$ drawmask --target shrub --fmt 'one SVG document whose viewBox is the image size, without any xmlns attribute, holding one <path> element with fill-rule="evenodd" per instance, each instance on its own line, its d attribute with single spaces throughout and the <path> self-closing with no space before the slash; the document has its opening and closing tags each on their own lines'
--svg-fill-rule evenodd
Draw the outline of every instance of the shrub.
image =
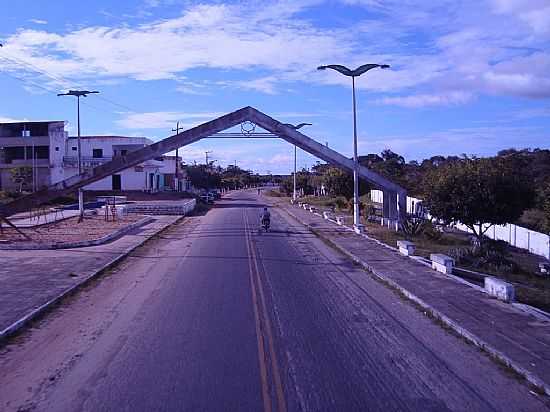
<svg viewBox="0 0 550 412">
<path fill-rule="evenodd" d="M 423 233 L 427 226 L 427 222 L 425 219 L 419 218 L 407 217 L 402 223 L 402 228 L 404 235 L 408 238 L 412 238 L 418 236 Z"/>
<path fill-rule="evenodd" d="M 443 236 L 442 232 L 439 230 L 438 226 L 431 221 L 426 221 L 423 230 L 423 234 L 426 238 L 430 240 L 435 241 L 441 240 L 442 236 Z"/>
<path fill-rule="evenodd" d="M 344 197 L 343 196 L 339 196 L 335 198 L 334 202 L 337 208 L 341 210 L 348 208 L 350 202 Z"/>
</svg>

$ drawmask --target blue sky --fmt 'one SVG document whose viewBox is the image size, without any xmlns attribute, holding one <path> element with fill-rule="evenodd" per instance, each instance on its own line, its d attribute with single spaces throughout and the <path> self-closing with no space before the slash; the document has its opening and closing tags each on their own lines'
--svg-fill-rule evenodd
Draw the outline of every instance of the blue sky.
<svg viewBox="0 0 550 412">
<path fill-rule="evenodd" d="M 337 63 L 353 67 L 366 63 L 389 63 L 392 70 L 369 72 L 358 79 L 358 120 L 360 153 L 379 152 L 387 147 L 412 160 L 439 154 L 461 154 L 490 155 L 509 147 L 550 147 L 550 3 L 546 0 L 305 0 L 210 2 L 179 0 L 97 0 L 89 2 L 30 0 L 0 0 L 2 11 L 0 62 L 0 120 L 68 120 L 70 130 L 75 130 L 75 108 L 72 99 L 56 97 L 55 93 L 77 87 L 101 90 L 101 95 L 88 97 L 83 106 L 82 128 L 84 134 L 115 134 L 145 136 L 157 140 L 168 136 L 177 119 L 187 128 L 249 104 L 281 121 L 314 123 L 303 132 L 347 155 L 352 155 L 351 92 L 349 79 L 336 73 L 316 70 L 317 65 Z M 241 166 L 260 172 L 288 172 L 292 166 L 292 148 L 282 141 L 231 141 L 205 140 L 182 150 L 185 161 L 202 161 L 205 150 L 214 150 L 213 156 L 222 166 L 237 160 Z M 301 152 L 298 163 L 300 167 L 313 165 L 315 159 Z"/>
</svg>

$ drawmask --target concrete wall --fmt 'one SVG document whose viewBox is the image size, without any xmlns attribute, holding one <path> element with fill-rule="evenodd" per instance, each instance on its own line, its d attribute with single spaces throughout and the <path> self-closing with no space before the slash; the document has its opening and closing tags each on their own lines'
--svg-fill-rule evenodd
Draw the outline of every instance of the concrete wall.
<svg viewBox="0 0 550 412">
<path fill-rule="evenodd" d="M 121 190 L 140 190 L 144 191 L 150 189 L 148 185 L 148 177 L 149 173 L 158 174 L 157 168 L 148 168 L 139 166 L 137 167 L 132 167 L 124 170 L 116 175 L 121 175 Z M 107 177 L 84 187 L 85 190 L 113 190 L 112 177 Z M 77 168 L 67 168 L 64 170 L 65 178 L 75 175 L 77 172 Z"/>
<path fill-rule="evenodd" d="M 494 240 L 502 240 L 515 247 L 529 251 L 531 253 L 550 259 L 550 236 L 545 234 L 530 230 L 526 228 L 512 224 L 508 224 L 500 226 L 491 226 L 486 233 L 487 237 Z M 411 197 L 407 197 L 407 213 L 412 214 L 420 213 L 429 218 L 429 215 L 423 208 L 421 199 Z M 371 201 L 378 203 L 383 203 L 383 192 L 379 190 L 371 190 Z M 471 233 L 471 230 L 464 225 L 460 223 L 452 226 L 466 232 Z"/>
<path fill-rule="evenodd" d="M 103 157 L 109 158 L 115 155 L 114 151 L 119 146 L 129 151 L 135 150 L 154 143 L 150 139 L 143 137 L 108 136 L 87 136 L 81 139 L 81 148 L 83 157 L 93 157 L 93 149 L 102 149 L 103 153 Z M 66 140 L 66 152 L 65 156 L 72 157 L 78 157 L 78 143 L 76 137 L 73 136 Z"/>
<path fill-rule="evenodd" d="M 415 214 L 423 212 L 422 200 L 414 197 L 406 196 L 406 210 L 408 214 Z M 384 202 L 384 194 L 382 190 L 370 190 L 370 197 L 372 202 L 383 204 Z"/>
<path fill-rule="evenodd" d="M 495 225 L 489 228 L 486 233 L 487 237 L 494 240 L 501 240 L 515 247 L 529 251 L 531 253 L 550 259 L 550 236 L 546 234 L 541 233 L 513 224 L 507 224 L 500 226 Z M 453 226 L 466 232 L 471 233 L 471 230 L 464 225 L 460 223 Z"/>
</svg>

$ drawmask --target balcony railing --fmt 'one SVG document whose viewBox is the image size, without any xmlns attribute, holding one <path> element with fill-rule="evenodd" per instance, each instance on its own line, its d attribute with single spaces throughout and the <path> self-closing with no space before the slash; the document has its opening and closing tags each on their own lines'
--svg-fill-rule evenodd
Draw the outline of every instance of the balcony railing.
<svg viewBox="0 0 550 412">
<path fill-rule="evenodd" d="M 112 160 L 112 157 L 91 157 L 83 156 L 81 159 L 82 163 L 82 167 L 88 168 L 92 167 L 92 168 L 108 162 Z M 63 159 L 63 165 L 67 167 L 78 167 L 78 156 L 64 156 Z"/>
</svg>

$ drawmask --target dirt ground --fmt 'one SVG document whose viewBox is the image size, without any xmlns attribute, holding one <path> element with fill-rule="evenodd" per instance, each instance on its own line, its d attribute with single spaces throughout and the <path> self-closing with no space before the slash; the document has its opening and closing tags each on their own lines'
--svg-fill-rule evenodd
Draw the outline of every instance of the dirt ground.
<svg viewBox="0 0 550 412">
<path fill-rule="evenodd" d="M 143 218 L 143 215 L 134 214 L 130 214 L 113 221 L 106 221 L 104 215 L 96 215 L 86 216 L 83 222 L 78 223 L 78 217 L 75 217 L 34 228 L 22 228 L 21 231 L 31 238 L 32 243 L 46 243 L 69 242 L 81 241 L 98 239 L 139 220 Z M 10 227 L 6 229 L 4 225 L 3 231 L 0 235 L 0 239 L 15 242 L 26 242 L 30 241 Z"/>
</svg>

